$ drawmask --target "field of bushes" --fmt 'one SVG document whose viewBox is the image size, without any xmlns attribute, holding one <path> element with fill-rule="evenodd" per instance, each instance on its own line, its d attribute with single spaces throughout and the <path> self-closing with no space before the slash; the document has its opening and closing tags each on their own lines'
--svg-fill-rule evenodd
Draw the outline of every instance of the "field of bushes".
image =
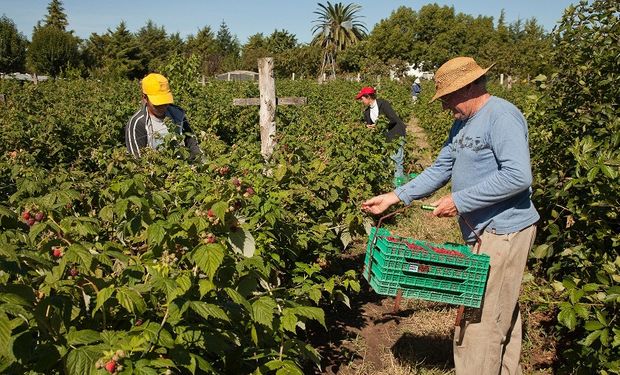
<svg viewBox="0 0 620 375">
<path fill-rule="evenodd" d="M 197 61 L 173 60 L 161 71 L 169 77 L 176 101 L 185 108 L 204 154 L 202 160 L 190 163 L 185 149 L 176 147 L 173 135 L 158 152 L 146 152 L 140 160 L 126 155 L 122 127 L 139 105 L 139 90 L 135 81 L 51 80 L 34 85 L 0 80 L 0 91 L 7 98 L 0 111 L 0 343 L 0 373 L 135 373 L 300 373 L 320 363 L 319 354 L 306 340 L 308 330 L 325 329 L 324 306 L 348 303 L 350 294 L 360 290 L 359 269 L 343 270 L 331 267 L 331 261 L 371 223 L 359 210 L 361 200 L 390 188 L 389 147 L 379 134 L 360 126 L 361 105 L 353 99 L 362 83 L 335 81 L 320 85 L 312 81 L 277 81 L 278 96 L 307 96 L 307 106 L 277 108 L 277 147 L 268 165 L 261 159 L 257 108 L 232 106 L 232 98 L 259 96 L 255 83 L 197 82 Z M 491 92 L 517 103 L 528 119 L 534 179 L 534 201 L 542 216 L 530 266 L 541 281 L 538 308 L 552 310 L 557 317 L 557 333 L 563 360 L 557 371 L 571 373 L 620 373 L 620 330 L 617 320 L 620 297 L 619 170 L 620 129 L 618 71 L 619 37 L 618 8 L 598 1 L 592 6 L 583 4 L 566 16 L 556 36 L 553 60 L 558 73 L 506 88 L 491 85 Z M 433 147 L 440 145 L 451 121 L 437 104 L 427 104 L 434 90 L 427 81 L 419 104 L 411 106 L 408 85 L 381 81 L 378 95 L 391 101 L 402 118 L 417 117 Z"/>
</svg>

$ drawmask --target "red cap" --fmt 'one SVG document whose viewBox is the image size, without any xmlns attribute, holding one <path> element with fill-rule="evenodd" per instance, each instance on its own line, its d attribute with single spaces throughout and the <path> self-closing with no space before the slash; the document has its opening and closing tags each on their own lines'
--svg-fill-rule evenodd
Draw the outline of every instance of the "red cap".
<svg viewBox="0 0 620 375">
<path fill-rule="evenodd" d="M 363 87 L 357 95 L 355 100 L 359 100 L 362 96 L 370 94 L 375 94 L 376 92 L 374 88 L 370 87 Z"/>
</svg>

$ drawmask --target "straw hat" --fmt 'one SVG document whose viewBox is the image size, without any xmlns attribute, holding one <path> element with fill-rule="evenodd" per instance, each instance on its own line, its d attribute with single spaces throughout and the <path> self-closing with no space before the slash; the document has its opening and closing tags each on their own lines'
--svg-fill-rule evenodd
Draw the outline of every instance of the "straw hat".
<svg viewBox="0 0 620 375">
<path fill-rule="evenodd" d="M 434 77 L 436 92 L 431 101 L 456 91 L 466 86 L 485 74 L 494 64 L 485 69 L 480 67 L 473 58 L 467 57 L 456 57 L 443 64 L 437 71 Z"/>
</svg>

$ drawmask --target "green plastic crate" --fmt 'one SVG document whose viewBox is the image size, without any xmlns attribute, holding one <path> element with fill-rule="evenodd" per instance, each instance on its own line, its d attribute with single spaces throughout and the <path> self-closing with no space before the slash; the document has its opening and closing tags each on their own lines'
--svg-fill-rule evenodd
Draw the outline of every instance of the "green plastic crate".
<svg viewBox="0 0 620 375">
<path fill-rule="evenodd" d="M 443 291 L 448 292 L 464 292 L 480 295 L 484 294 L 485 280 L 481 282 L 476 280 L 458 280 L 440 277 L 436 277 L 423 273 L 415 273 L 395 272 L 393 273 L 385 272 L 379 267 L 373 266 L 364 271 L 366 279 L 371 278 L 376 278 L 380 281 L 386 282 L 392 284 L 394 283 L 408 287 L 412 287 Z M 367 273 L 372 271 L 372 276 Z"/>
<path fill-rule="evenodd" d="M 372 228 L 367 247 L 363 275 L 378 294 L 395 296 L 399 288 L 405 298 L 417 298 L 440 302 L 476 307 L 480 306 L 484 294 L 489 267 L 489 256 L 485 254 L 473 254 L 467 246 L 455 244 L 439 244 L 391 235 L 387 229 L 380 228 L 377 232 L 376 228 Z"/>
<path fill-rule="evenodd" d="M 469 293 L 450 293 L 445 291 L 408 287 L 400 285 L 396 283 L 381 282 L 376 278 L 371 278 L 369 283 L 375 292 L 382 295 L 392 296 L 396 296 L 400 289 L 403 298 L 421 299 L 436 302 L 447 303 L 456 305 L 460 305 L 477 308 L 481 305 L 483 296 L 481 295 Z"/>
<path fill-rule="evenodd" d="M 382 273 L 386 274 L 405 275 L 412 273 L 427 275 L 432 277 L 452 279 L 465 281 L 467 280 L 485 283 L 488 273 L 488 262 L 473 261 L 469 265 L 457 264 L 453 261 L 449 262 L 445 262 L 445 256 L 440 257 L 423 253 L 421 254 L 415 252 L 409 253 L 402 251 L 400 256 L 388 255 L 381 248 L 375 247 L 373 251 L 367 250 L 365 264 L 369 263 L 371 259 L 373 263 L 372 267 L 378 266 Z"/>
</svg>

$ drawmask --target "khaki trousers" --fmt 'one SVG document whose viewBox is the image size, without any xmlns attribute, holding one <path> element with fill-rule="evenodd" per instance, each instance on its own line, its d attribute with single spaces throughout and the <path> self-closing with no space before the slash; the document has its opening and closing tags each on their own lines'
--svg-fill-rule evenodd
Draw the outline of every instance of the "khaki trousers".
<svg viewBox="0 0 620 375">
<path fill-rule="evenodd" d="M 455 327 L 455 331 L 453 344 L 456 375 L 508 375 L 521 374 L 520 359 L 522 335 L 521 317 L 518 304 L 518 299 L 525 265 L 536 234 L 536 226 L 532 225 L 518 232 L 500 235 L 485 231 L 481 236 L 481 245 L 480 252 L 490 255 L 490 269 L 485 294 L 481 308 L 467 311 L 459 326 Z"/>
</svg>

